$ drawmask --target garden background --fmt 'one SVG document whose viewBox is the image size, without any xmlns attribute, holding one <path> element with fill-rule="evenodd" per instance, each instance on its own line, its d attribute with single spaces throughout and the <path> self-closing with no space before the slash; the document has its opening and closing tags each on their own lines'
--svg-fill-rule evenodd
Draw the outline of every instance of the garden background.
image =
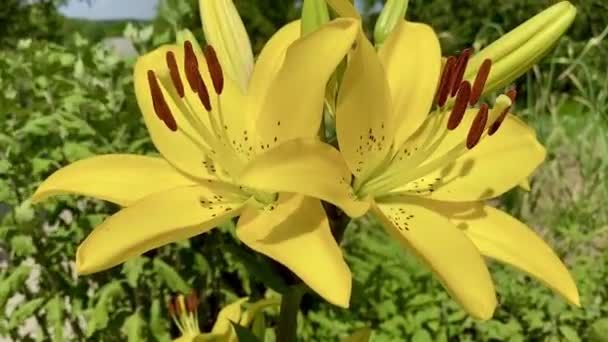
<svg viewBox="0 0 608 342">
<path fill-rule="evenodd" d="M 2 0 L 0 7 L 0 340 L 37 341 L 166 341 L 175 334 L 165 306 L 168 295 L 196 290 L 202 295 L 199 312 L 202 328 L 209 329 L 222 305 L 244 296 L 260 299 L 268 291 L 261 279 L 279 291 L 282 282 L 267 275 L 267 260 L 259 258 L 236 240 L 228 227 L 147 253 L 109 271 L 77 278 L 72 263 L 77 245 L 89 231 L 118 207 L 82 197 L 62 197 L 32 207 L 28 199 L 41 180 L 63 165 L 96 154 L 117 152 L 155 154 L 136 103 L 132 83 L 133 57 L 117 54 L 105 38 L 125 35 L 133 42 L 136 52 L 143 53 L 162 43 L 173 41 L 175 29 L 190 28 L 203 39 L 196 0 L 162 0 L 158 16 L 152 21 L 89 21 L 64 18 L 57 9 L 62 0 Z M 299 337 L 304 341 L 332 341 L 366 324 L 375 330 L 373 341 L 608 341 L 608 39 L 608 4 L 603 0 L 574 0 L 579 10 L 575 23 L 549 56 L 516 82 L 520 92 L 516 112 L 537 129 L 539 140 L 548 147 L 548 159 L 533 177 L 531 191 L 514 190 L 494 203 L 534 227 L 568 264 L 579 287 L 583 308 L 572 307 L 529 277 L 499 264 L 490 264 L 501 302 L 493 320 L 480 323 L 465 315 L 424 267 L 387 237 L 381 228 L 369 219 L 360 220 L 347 230 L 343 245 L 354 276 L 354 292 L 350 311 L 333 307 L 310 295 L 305 297 L 300 314 Z M 554 1 L 411 0 L 407 19 L 430 23 L 441 38 L 444 56 L 468 46 L 483 47 Z M 257 52 L 278 27 L 299 16 L 298 4 L 290 1 L 258 0 L 235 0 Z M 363 11 L 367 27 L 373 27 L 378 7 L 369 0 Z M 271 325 L 276 318 L 271 309 L 266 318 Z"/>
</svg>

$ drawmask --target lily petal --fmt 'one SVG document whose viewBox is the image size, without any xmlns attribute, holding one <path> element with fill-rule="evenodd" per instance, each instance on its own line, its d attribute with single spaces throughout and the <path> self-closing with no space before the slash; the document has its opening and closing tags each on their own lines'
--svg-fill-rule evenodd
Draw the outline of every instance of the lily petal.
<svg viewBox="0 0 608 342">
<path fill-rule="evenodd" d="M 282 27 L 272 36 L 264 46 L 257 59 L 249 85 L 248 97 L 250 110 L 254 113 L 258 113 L 262 104 L 271 85 L 284 62 L 286 52 L 290 45 L 300 38 L 301 22 L 297 20 Z"/>
<path fill-rule="evenodd" d="M 315 138 L 291 140 L 280 145 L 259 156 L 246 166 L 241 175 L 237 178 L 242 185 L 270 192 L 289 192 L 298 193 L 321 199 L 331 203 L 339 207 L 352 217 L 362 216 L 370 208 L 368 203 L 359 201 L 353 196 L 350 184 L 350 172 L 339 152 L 328 144 L 323 143 Z"/>
<path fill-rule="evenodd" d="M 236 195 L 233 189 L 219 183 L 209 183 L 205 185 L 188 186 L 176 188 L 150 195 L 113 215 L 91 232 L 78 248 L 76 255 L 76 269 L 79 274 L 88 274 L 101 271 L 117 265 L 132 257 L 138 256 L 148 251 L 173 242 L 189 238 L 206 232 L 225 220 L 240 214 L 242 208 L 246 201 L 243 197 Z"/>
<path fill-rule="evenodd" d="M 438 37 L 430 26 L 414 22 L 402 21 L 395 28 L 379 50 L 378 54 L 385 70 L 390 88 L 394 111 L 397 115 L 395 124 L 396 126 L 395 141 L 398 146 L 405 141 L 421 126 L 430 110 L 433 102 L 440 75 L 441 65 L 441 51 Z"/>
<path fill-rule="evenodd" d="M 128 206 L 142 198 L 148 195 L 178 187 L 194 185 L 194 181 L 181 174 L 163 159 L 159 158 L 125 154 L 112 154 L 92 157 L 78 161 L 56 171 L 41 184 L 32 197 L 33 202 L 41 202 L 49 197 L 62 194 L 73 193 L 92 197 L 112 202 L 122 206 Z"/>
<path fill-rule="evenodd" d="M 496 304 L 496 299 L 494 285 L 484 261 L 473 243 L 458 229 L 443 216 L 416 203 L 414 198 L 404 197 L 390 201 L 383 201 L 373 206 L 372 210 L 381 221 L 389 234 L 396 239 L 407 249 L 424 261 L 432 270 L 452 297 L 462 305 L 465 310 L 474 317 L 480 319 L 488 319 L 492 317 Z"/>
<path fill-rule="evenodd" d="M 389 153 L 394 131 L 390 94 L 384 71 L 373 46 L 361 32 L 357 39 L 356 47 L 350 56 L 338 97 L 336 113 L 336 130 L 340 150 L 352 173 L 358 178 L 364 179 L 373 172 Z"/>
<path fill-rule="evenodd" d="M 208 44 L 213 46 L 219 58 L 226 73 L 243 91 L 247 89 L 254 63 L 253 54 L 249 38 L 243 23 L 232 0 L 200 0 L 199 5 L 205 38 Z"/>
<path fill-rule="evenodd" d="M 456 205 L 449 203 L 436 202 L 435 208 L 443 213 L 449 213 L 450 209 L 455 211 L 447 215 L 448 219 L 464 232 L 473 242 L 482 254 L 513 266 L 537 279 L 545 285 L 558 293 L 572 304 L 580 306 L 580 300 L 576 285 L 566 267 L 548 244 L 543 241 L 534 231 L 513 217 L 501 211 L 481 203 L 462 204 Z"/>
<path fill-rule="evenodd" d="M 240 218 L 237 227 L 237 235 L 239 239 L 255 250 L 272 258 L 286 266 L 316 292 L 329 302 L 336 305 L 347 308 L 349 304 L 352 281 L 350 271 L 344 260 L 340 249 L 331 233 L 329 223 L 324 210 L 320 202 L 312 198 L 294 194 L 281 194 L 274 210 L 262 211 L 252 208 L 246 208 Z"/>
<path fill-rule="evenodd" d="M 248 297 L 244 297 L 226 306 L 220 311 L 218 315 L 215 323 L 211 331 L 211 335 L 221 336 L 227 340 L 231 340 L 231 338 L 235 338 L 231 322 L 238 323 L 241 318 L 243 312 L 242 305 L 248 301 Z"/>
<path fill-rule="evenodd" d="M 546 152 L 543 146 L 538 142 L 532 129 L 509 113 L 500 128 L 494 135 L 484 137 L 478 145 L 469 150 L 452 162 L 447 162 L 444 167 L 435 170 L 393 191 L 397 193 L 407 192 L 421 194 L 427 198 L 445 201 L 475 201 L 488 199 L 496 197 L 517 186 L 535 171 L 545 158 Z M 447 134 L 444 143 L 428 158 L 429 162 L 441 156 L 452 147 L 465 140 L 469 125 L 475 114 L 468 110 L 460 126 L 455 130 Z M 432 192 L 424 190 L 430 187 Z"/>
<path fill-rule="evenodd" d="M 257 130 L 260 136 L 262 145 L 273 142 L 275 137 L 280 141 L 285 141 L 295 138 L 316 136 L 321 122 L 326 85 L 336 67 L 343 58 L 351 46 L 358 31 L 359 22 L 351 19 L 336 19 L 321 27 L 317 30 L 300 38 L 288 47 L 283 64 L 269 88 L 258 116 Z"/>
</svg>

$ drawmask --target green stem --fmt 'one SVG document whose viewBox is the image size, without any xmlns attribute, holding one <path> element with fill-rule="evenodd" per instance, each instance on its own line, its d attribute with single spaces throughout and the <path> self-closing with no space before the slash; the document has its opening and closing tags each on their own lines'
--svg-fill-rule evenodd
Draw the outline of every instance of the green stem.
<svg viewBox="0 0 608 342">
<path fill-rule="evenodd" d="M 301 300 L 306 290 L 305 286 L 302 284 L 297 284 L 289 287 L 283 295 L 281 300 L 279 321 L 277 331 L 277 342 L 296 342 L 297 324 L 297 317 L 299 310 Z"/>
</svg>

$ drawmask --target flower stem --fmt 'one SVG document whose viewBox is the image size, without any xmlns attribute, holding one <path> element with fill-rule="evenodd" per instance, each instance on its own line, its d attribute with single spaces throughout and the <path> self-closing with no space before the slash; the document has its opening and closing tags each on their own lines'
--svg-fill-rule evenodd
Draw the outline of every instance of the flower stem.
<svg viewBox="0 0 608 342">
<path fill-rule="evenodd" d="M 297 318 L 301 300 L 306 290 L 305 284 L 296 284 L 298 285 L 293 285 L 288 288 L 283 295 L 281 300 L 279 321 L 277 331 L 277 342 L 296 342 L 297 324 Z"/>
</svg>

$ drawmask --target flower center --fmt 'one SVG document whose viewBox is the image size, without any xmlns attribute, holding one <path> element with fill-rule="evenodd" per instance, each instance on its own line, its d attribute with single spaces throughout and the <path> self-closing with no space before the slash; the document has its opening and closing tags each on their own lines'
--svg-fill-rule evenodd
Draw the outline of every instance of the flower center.
<svg viewBox="0 0 608 342">
<path fill-rule="evenodd" d="M 182 294 L 168 301 L 168 308 L 171 318 L 183 337 L 194 337 L 200 334 L 199 322 L 197 309 L 199 301 L 197 294 L 195 292 L 191 292 L 185 299 Z"/>
<path fill-rule="evenodd" d="M 168 73 L 160 72 L 158 76 L 154 70 L 149 70 L 147 76 L 154 110 L 158 118 L 173 132 L 179 132 L 199 147 L 204 157 L 204 167 L 220 179 L 226 180 L 239 173 L 245 165 L 245 161 L 241 159 L 231 143 L 228 134 L 228 129 L 222 109 L 222 101 L 221 97 L 224 87 L 224 78 L 222 68 L 213 47 L 208 44 L 203 53 L 214 91 L 215 99 L 212 98 L 199 69 L 199 60 L 190 41 L 185 41 L 183 48 L 183 68 L 180 70 L 174 51 L 168 51 L 165 57 Z M 171 111 L 179 111 L 188 124 L 179 124 Z M 172 98 L 173 103 L 166 102 L 166 94 Z M 186 92 L 185 83 L 190 87 L 191 92 Z M 215 164 L 219 164 L 222 169 L 215 168 Z M 161 77 L 167 73 L 169 77 Z M 173 109 L 169 104 L 175 105 Z M 201 115 L 202 111 L 207 115 Z"/>
<path fill-rule="evenodd" d="M 496 133 L 514 103 L 516 95 L 515 88 L 505 94 L 498 96 L 492 109 L 485 103 L 480 104 L 476 114 L 469 127 L 466 137 L 447 149 L 445 153 L 435 156 L 437 150 L 442 147 L 449 133 L 460 126 L 467 110 L 478 103 L 482 94 L 492 66 L 491 60 L 487 59 L 483 61 L 472 84 L 463 78 L 471 53 L 471 49 L 464 49 L 458 58 L 452 56 L 448 57 L 444 65 L 436 96 L 437 107 L 435 113 L 431 114 L 413 137 L 422 138 L 415 142 L 420 144 L 412 149 L 412 141 L 408 140 L 400 146 L 388 165 L 387 171 L 363 183 L 358 192 L 359 196 L 366 196 L 371 193 L 377 196 L 387 195 L 394 190 L 420 178 L 452 162 L 479 144 L 481 140 Z M 417 189 L 416 193 L 432 192 L 436 189 L 434 183 L 423 188 Z"/>
</svg>

